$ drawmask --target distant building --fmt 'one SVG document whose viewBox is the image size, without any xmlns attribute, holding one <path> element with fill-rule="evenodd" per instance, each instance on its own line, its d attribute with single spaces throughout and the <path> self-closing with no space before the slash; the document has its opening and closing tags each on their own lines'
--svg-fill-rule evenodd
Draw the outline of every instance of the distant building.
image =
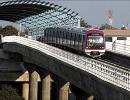
<svg viewBox="0 0 130 100">
<path fill-rule="evenodd" d="M 113 42 L 117 40 L 130 40 L 130 30 L 103 30 L 103 31 L 105 34 L 106 41 L 111 42 Z"/>
</svg>

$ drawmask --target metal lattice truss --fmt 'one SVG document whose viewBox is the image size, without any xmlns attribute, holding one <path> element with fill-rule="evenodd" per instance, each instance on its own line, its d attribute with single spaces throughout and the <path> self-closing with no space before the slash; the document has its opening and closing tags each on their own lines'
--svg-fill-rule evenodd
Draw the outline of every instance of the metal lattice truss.
<svg viewBox="0 0 130 100">
<path fill-rule="evenodd" d="M 0 3 L 0 19 L 16 22 L 22 25 L 28 29 L 31 30 L 32 34 L 35 35 L 43 33 L 43 30 L 47 27 L 64 26 L 75 26 L 75 27 L 80 25 L 79 22 L 79 18 L 78 13 L 76 13 L 70 9 L 64 8 L 62 6 L 56 5 L 54 3 L 32 0 L 18 0 L 16 1 L 11 1 Z"/>
</svg>

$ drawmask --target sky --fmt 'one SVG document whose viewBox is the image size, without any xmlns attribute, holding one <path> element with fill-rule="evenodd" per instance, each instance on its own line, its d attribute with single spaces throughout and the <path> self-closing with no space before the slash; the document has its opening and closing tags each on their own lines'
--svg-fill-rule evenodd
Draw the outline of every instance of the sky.
<svg viewBox="0 0 130 100">
<path fill-rule="evenodd" d="M 56 4 L 60 5 L 69 9 L 71 9 L 76 12 L 80 14 L 78 15 L 85 20 L 87 22 L 94 27 L 98 26 L 98 27 L 102 25 L 103 24 L 108 23 L 108 10 L 112 10 L 113 18 L 112 16 L 113 22 L 113 26 L 118 28 L 122 26 L 122 24 L 127 25 L 125 24 L 130 24 L 130 12 L 129 14 L 130 8 L 130 0 L 40 0 L 43 1 L 47 1 L 52 2 Z M 8 0 L 0 0 L 0 2 L 5 1 L 10 1 Z"/>
<path fill-rule="evenodd" d="M 62 1 L 64 0 L 58 1 L 53 1 L 55 0 L 51 1 L 54 2 L 60 5 L 64 5 L 63 6 L 71 9 L 77 12 L 78 14 L 79 12 L 79 16 L 80 16 L 86 20 L 90 25 L 94 26 L 98 26 L 98 27 L 102 25 L 103 24 L 108 23 L 108 10 L 111 10 L 113 15 L 112 20 L 113 18 L 113 26 L 117 27 L 121 27 L 123 23 L 124 24 L 126 25 L 127 23 L 130 24 L 130 1 L 128 0 L 74 0 Z"/>
</svg>

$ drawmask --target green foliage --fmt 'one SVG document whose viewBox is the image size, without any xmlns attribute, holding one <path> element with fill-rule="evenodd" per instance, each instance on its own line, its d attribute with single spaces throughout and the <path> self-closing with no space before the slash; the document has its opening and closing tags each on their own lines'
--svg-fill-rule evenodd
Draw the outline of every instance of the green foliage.
<svg viewBox="0 0 130 100">
<path fill-rule="evenodd" d="M 121 27 L 121 30 L 126 30 L 126 27 Z"/>
<path fill-rule="evenodd" d="M 109 26 L 106 22 L 106 24 L 102 24 L 100 28 L 98 29 L 102 30 L 107 29 L 114 30 L 119 28 L 114 27 L 110 27 L 110 24 Z"/>
<path fill-rule="evenodd" d="M 93 26 L 89 25 L 88 25 L 87 21 L 86 23 L 85 20 L 81 19 L 80 22 L 80 26 L 82 27 L 91 28 Z"/>
<path fill-rule="evenodd" d="M 107 24 L 102 24 L 100 28 L 100 30 L 109 29 L 109 25 Z"/>
<path fill-rule="evenodd" d="M 0 91 L 0 100 L 24 100 L 24 98 L 22 98 L 22 97 L 18 95 L 17 90 L 13 88 L 10 86 L 5 86 L 7 87 L 3 87 Z"/>
<path fill-rule="evenodd" d="M 9 36 L 16 35 L 17 37 L 18 33 L 17 29 L 12 26 L 7 26 L 5 27 L 0 30 L 0 34 L 2 34 L 4 36 Z"/>
</svg>

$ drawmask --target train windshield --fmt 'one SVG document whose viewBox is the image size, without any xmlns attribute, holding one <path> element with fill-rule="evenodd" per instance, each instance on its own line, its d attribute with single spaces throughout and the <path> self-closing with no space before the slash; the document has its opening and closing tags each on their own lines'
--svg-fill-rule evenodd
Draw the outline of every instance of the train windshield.
<svg viewBox="0 0 130 100">
<path fill-rule="evenodd" d="M 93 35 L 89 35 L 87 38 L 87 43 L 86 48 L 91 49 L 103 49 L 104 47 L 104 40 L 102 35 L 97 35 L 99 36 Z"/>
</svg>

